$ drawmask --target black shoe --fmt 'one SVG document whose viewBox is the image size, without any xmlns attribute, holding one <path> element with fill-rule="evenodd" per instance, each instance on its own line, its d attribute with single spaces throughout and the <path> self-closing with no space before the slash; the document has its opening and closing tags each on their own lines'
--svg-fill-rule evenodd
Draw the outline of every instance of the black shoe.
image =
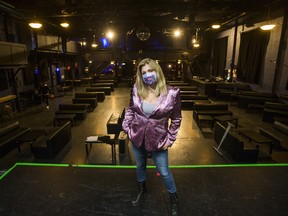
<svg viewBox="0 0 288 216">
<path fill-rule="evenodd" d="M 170 193 L 171 210 L 171 214 L 172 216 L 176 216 L 179 215 L 179 206 L 177 193 L 176 192 L 174 193 Z"/>
<path fill-rule="evenodd" d="M 139 204 L 141 201 L 143 197 L 146 192 L 146 183 L 144 182 L 138 182 L 138 192 L 135 197 L 133 197 L 132 201 L 132 205 L 135 206 L 139 205 Z"/>
</svg>

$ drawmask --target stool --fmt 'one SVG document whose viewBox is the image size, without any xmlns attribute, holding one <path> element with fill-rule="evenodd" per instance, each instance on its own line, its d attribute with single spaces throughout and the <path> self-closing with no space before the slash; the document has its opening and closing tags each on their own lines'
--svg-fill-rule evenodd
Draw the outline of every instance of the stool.
<svg viewBox="0 0 288 216">
<path fill-rule="evenodd" d="M 106 135 L 100 134 L 95 134 L 97 135 L 90 136 L 86 138 L 85 142 L 86 154 L 89 155 L 89 151 L 92 147 L 92 144 L 109 144 L 111 147 L 112 160 L 112 164 L 116 164 L 116 156 L 115 139 L 115 134 L 104 134 Z M 89 150 L 88 148 L 88 144 L 90 148 Z"/>
</svg>

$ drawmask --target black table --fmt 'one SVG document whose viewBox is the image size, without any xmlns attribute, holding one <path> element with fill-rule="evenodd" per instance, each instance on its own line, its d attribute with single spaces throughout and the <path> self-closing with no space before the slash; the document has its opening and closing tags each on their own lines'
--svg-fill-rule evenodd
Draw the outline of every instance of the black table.
<svg viewBox="0 0 288 216">
<path fill-rule="evenodd" d="M 87 137 L 85 141 L 86 154 L 89 155 L 89 152 L 88 145 L 90 146 L 90 150 L 92 148 L 92 144 L 109 144 L 111 146 L 112 160 L 112 164 L 116 164 L 116 155 L 115 138 L 115 134 L 95 134 L 97 135 L 89 136 Z"/>
<path fill-rule="evenodd" d="M 259 145 L 262 144 L 268 144 L 270 145 L 269 149 L 269 153 L 271 156 L 273 145 L 273 140 L 270 139 L 266 137 L 261 134 L 251 130 L 243 129 L 242 130 L 238 130 L 239 133 L 245 137 L 248 138 L 249 141 L 252 141 L 256 143 L 257 144 L 257 148 L 259 148 Z"/>
</svg>

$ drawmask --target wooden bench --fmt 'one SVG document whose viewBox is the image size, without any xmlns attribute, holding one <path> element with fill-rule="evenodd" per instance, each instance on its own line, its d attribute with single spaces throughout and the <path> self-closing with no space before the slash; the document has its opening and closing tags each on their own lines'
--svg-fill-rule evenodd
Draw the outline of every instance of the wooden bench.
<svg viewBox="0 0 288 216">
<path fill-rule="evenodd" d="M 206 95 L 199 95 L 189 94 L 185 94 L 181 95 L 180 93 L 180 96 L 182 105 L 182 109 L 185 110 L 193 110 L 194 108 L 194 103 L 197 102 L 210 103 L 209 99 L 208 101 L 208 96 Z"/>
<path fill-rule="evenodd" d="M 88 87 L 87 89 L 86 87 L 86 92 L 104 92 L 106 96 L 107 95 L 111 95 L 111 88 L 109 87 Z"/>
<path fill-rule="evenodd" d="M 206 99 L 202 100 L 181 100 L 182 105 L 182 109 L 185 110 L 194 110 L 194 105 L 195 103 L 210 104 L 211 102 L 210 100 Z"/>
<path fill-rule="evenodd" d="M 193 95 L 197 95 L 200 93 L 198 91 L 194 90 L 190 91 L 192 90 L 186 91 L 180 90 L 180 96 L 183 95 L 188 95 L 186 94 L 191 95 L 192 94 Z"/>
<path fill-rule="evenodd" d="M 112 92 L 114 91 L 114 83 L 108 83 L 102 82 L 104 83 L 96 83 L 90 84 L 90 87 L 94 87 L 92 88 L 97 87 L 110 87 Z"/>
<path fill-rule="evenodd" d="M 241 108 L 247 109 L 249 104 L 255 104 L 264 105 L 265 102 L 275 102 L 279 101 L 279 98 L 275 95 L 271 93 L 261 92 L 248 91 L 244 91 L 240 93 L 238 97 L 238 107 Z"/>
<path fill-rule="evenodd" d="M 17 138 L 18 151 L 21 152 L 21 145 L 25 143 L 29 143 L 30 145 L 31 153 L 33 153 L 33 145 L 37 140 L 39 137 L 43 136 L 46 132 L 45 130 L 31 129 L 31 130 L 24 134 L 23 134 Z"/>
<path fill-rule="evenodd" d="M 71 126 L 73 126 L 76 122 L 76 114 L 57 114 L 56 116 L 55 114 L 54 121 L 54 127 L 59 125 L 59 123 L 64 122 L 65 122 L 65 123 L 69 121 L 71 122 Z"/>
<path fill-rule="evenodd" d="M 70 84 L 69 86 L 60 86 L 57 88 L 58 92 L 63 92 L 64 94 L 65 96 L 66 94 L 66 92 L 70 92 L 72 96 L 72 92 L 73 88 Z"/>
<path fill-rule="evenodd" d="M 277 103 L 269 102 L 265 102 L 264 107 L 264 108 L 262 116 L 262 121 L 266 122 L 273 123 L 274 119 L 273 118 L 275 117 L 288 118 L 288 104 Z"/>
<path fill-rule="evenodd" d="M 56 116 L 58 114 L 76 114 L 76 118 L 79 120 L 84 120 L 86 118 L 87 112 L 87 105 L 85 104 L 59 104 L 59 110 L 55 112 Z"/>
<path fill-rule="evenodd" d="M 187 94 L 182 94 L 182 95 L 180 94 L 181 101 L 182 100 L 208 100 L 208 96 L 207 95 L 203 95 Z"/>
<path fill-rule="evenodd" d="M 259 149 L 257 149 L 255 145 L 247 141 L 240 135 L 239 135 L 237 131 L 233 129 L 231 129 L 227 134 L 226 138 L 224 139 L 220 149 L 226 156 L 226 158 L 230 158 L 236 161 L 237 162 L 252 163 L 256 163 L 258 160 Z M 219 145 L 221 141 L 226 130 L 226 127 L 217 121 L 215 125 L 214 137 L 214 141 Z"/>
<path fill-rule="evenodd" d="M 248 107 L 247 112 L 256 111 L 262 111 L 264 109 L 264 105 L 260 104 L 248 104 Z"/>
<path fill-rule="evenodd" d="M 205 115 L 210 116 L 213 118 L 214 116 L 227 115 L 232 115 L 234 114 L 230 111 L 228 109 L 229 106 L 228 103 L 212 103 L 208 104 L 198 103 L 194 103 L 193 119 L 198 123 L 199 121 L 199 116 L 201 115 Z"/>
<path fill-rule="evenodd" d="M 180 89 L 180 91 L 197 91 L 197 89 L 198 91 L 197 86 L 179 86 L 175 85 L 174 87 L 176 87 Z"/>
<path fill-rule="evenodd" d="M 220 84 L 222 83 L 217 84 L 217 88 L 215 90 L 215 98 L 218 100 L 223 100 L 230 101 L 231 99 L 231 95 L 234 94 L 238 94 L 242 91 L 251 91 L 251 88 L 249 84 L 239 83 L 232 83 L 228 82 Z"/>
<path fill-rule="evenodd" d="M 113 83 L 114 85 L 114 87 L 118 87 L 118 81 L 117 80 L 107 79 L 99 79 L 92 82 L 95 83 Z"/>
<path fill-rule="evenodd" d="M 274 144 L 273 142 L 274 147 L 278 148 L 281 150 L 285 149 L 285 151 L 288 151 L 288 125 L 284 123 L 277 121 L 276 120 L 273 124 L 272 128 L 259 128 L 259 133 L 273 140 Z"/>
<path fill-rule="evenodd" d="M 192 84 L 185 82 L 167 82 L 169 85 L 174 86 L 189 86 Z"/>
<path fill-rule="evenodd" d="M 67 145 L 71 138 L 71 124 L 72 123 L 68 122 L 67 123 L 60 127 L 56 127 L 54 128 L 50 131 L 46 132 L 48 134 L 38 141 L 33 144 L 32 149 L 35 156 L 35 158 L 44 159 L 51 159 L 53 158 Z"/>
<path fill-rule="evenodd" d="M 105 92 L 83 92 L 79 93 L 75 93 L 75 98 L 97 98 L 97 102 L 103 102 L 105 99 Z"/>
<path fill-rule="evenodd" d="M 17 121 L 8 124 L 0 128 L 0 156 L 2 156 L 9 152 L 11 150 L 17 147 L 18 147 L 17 142 L 17 138 L 21 137 L 20 136 L 25 134 L 31 130 L 31 128 L 26 128 L 20 127 L 19 122 Z M 19 147 L 18 150 L 20 150 Z"/>
<path fill-rule="evenodd" d="M 96 108 L 98 104 L 97 102 L 97 98 L 73 98 L 72 101 L 73 104 L 89 104 L 91 109 L 95 109 Z"/>
</svg>

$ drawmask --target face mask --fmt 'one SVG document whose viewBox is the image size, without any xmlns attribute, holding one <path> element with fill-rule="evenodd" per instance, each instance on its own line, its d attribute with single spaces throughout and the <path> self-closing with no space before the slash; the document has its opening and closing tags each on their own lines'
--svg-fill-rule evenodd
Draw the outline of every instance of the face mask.
<svg viewBox="0 0 288 216">
<path fill-rule="evenodd" d="M 156 83 L 157 79 L 156 72 L 154 71 L 150 72 L 147 72 L 143 75 L 142 76 L 143 81 L 145 84 L 150 86 Z"/>
</svg>

